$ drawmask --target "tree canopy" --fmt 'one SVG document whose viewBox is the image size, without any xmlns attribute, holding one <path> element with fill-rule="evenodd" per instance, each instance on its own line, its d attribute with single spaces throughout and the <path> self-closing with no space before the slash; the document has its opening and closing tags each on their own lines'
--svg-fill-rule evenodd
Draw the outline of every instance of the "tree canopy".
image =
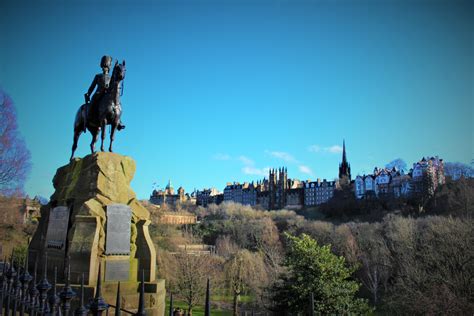
<svg viewBox="0 0 474 316">
<path fill-rule="evenodd" d="M 337 256 L 331 252 L 330 245 L 319 246 L 317 242 L 308 235 L 302 234 L 299 238 L 285 233 L 288 244 L 284 264 L 287 270 L 274 285 L 271 289 L 275 310 L 293 313 L 306 312 L 309 308 L 309 300 L 311 293 L 314 293 L 314 305 L 315 311 L 324 314 L 344 314 L 351 313 L 368 314 L 371 310 L 366 301 L 355 296 L 361 285 L 350 278 L 356 267 L 349 268 L 346 264 L 345 257 Z"/>
<path fill-rule="evenodd" d="M 407 166 L 406 162 L 402 159 L 401 158 L 397 158 L 385 165 L 387 166 L 384 167 L 391 169 L 394 167 L 395 167 L 399 170 L 401 170 L 405 172 L 407 170 Z"/>
</svg>

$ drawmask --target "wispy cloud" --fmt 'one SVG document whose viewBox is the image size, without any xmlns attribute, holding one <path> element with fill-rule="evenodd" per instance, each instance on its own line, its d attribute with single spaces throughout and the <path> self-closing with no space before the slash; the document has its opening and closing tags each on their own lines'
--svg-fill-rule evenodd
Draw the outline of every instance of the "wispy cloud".
<svg viewBox="0 0 474 316">
<path fill-rule="evenodd" d="M 250 166 L 246 166 L 242 168 L 242 172 L 245 174 L 249 175 L 266 176 L 268 175 L 269 168 L 263 168 L 261 169 Z"/>
<path fill-rule="evenodd" d="M 341 146 L 337 145 L 333 145 L 333 146 L 327 148 L 327 151 L 331 153 L 342 153 L 343 149 Z"/>
<path fill-rule="evenodd" d="M 316 153 L 321 151 L 321 147 L 318 145 L 310 145 L 309 147 L 308 145 L 308 150 L 309 152 L 313 152 Z"/>
<path fill-rule="evenodd" d="M 307 149 L 309 152 L 318 153 L 320 152 L 337 154 L 338 153 L 342 153 L 343 148 L 340 146 L 339 145 L 335 145 L 327 147 L 322 147 L 318 145 L 311 145 L 307 147 Z"/>
<path fill-rule="evenodd" d="M 270 151 L 266 150 L 265 152 L 271 156 L 275 158 L 281 159 L 286 162 L 291 163 L 298 163 L 298 161 L 290 154 L 286 152 L 276 151 Z"/>
<path fill-rule="evenodd" d="M 224 160 L 222 161 L 230 160 L 231 158 L 231 156 L 227 154 L 221 153 L 215 153 L 217 154 L 213 155 L 213 159 L 216 160 Z"/>
<path fill-rule="evenodd" d="M 298 166 L 300 172 L 308 175 L 313 176 L 313 171 L 308 166 L 304 165 L 299 165 L 301 166 Z"/>
<path fill-rule="evenodd" d="M 254 161 L 251 159 L 245 156 L 242 155 L 237 158 L 243 163 L 243 164 L 248 166 L 252 166 L 254 165 Z"/>
<path fill-rule="evenodd" d="M 227 161 L 239 161 L 242 166 L 241 170 L 243 174 L 248 175 L 252 175 L 262 177 L 267 176 L 270 169 L 270 167 L 260 168 L 256 165 L 254 160 L 244 155 L 236 156 L 231 156 L 227 154 L 223 153 L 216 153 L 212 158 L 216 160 Z M 287 163 L 299 164 L 298 169 L 301 173 L 313 176 L 313 172 L 310 167 L 302 164 L 292 155 L 290 153 L 282 151 L 273 151 L 265 150 L 265 154 L 266 154 L 274 158 L 280 159 Z M 312 150 L 316 152 L 316 147 Z"/>
<path fill-rule="evenodd" d="M 242 155 L 237 158 L 244 166 L 241 169 L 244 174 L 249 175 L 264 176 L 268 175 L 269 168 L 268 167 L 264 168 L 259 168 L 255 167 L 255 161 L 250 158 L 246 156 Z"/>
</svg>

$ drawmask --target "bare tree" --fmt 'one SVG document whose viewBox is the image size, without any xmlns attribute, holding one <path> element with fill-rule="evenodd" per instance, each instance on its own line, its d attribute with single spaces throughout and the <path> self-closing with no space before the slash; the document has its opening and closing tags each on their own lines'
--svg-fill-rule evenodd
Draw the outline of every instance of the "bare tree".
<svg viewBox="0 0 474 316">
<path fill-rule="evenodd" d="M 16 113 L 12 99 L 0 89 L 0 178 L 0 193 L 5 194 L 11 194 L 22 190 L 24 183 L 31 168 L 30 154 L 18 129 L 17 122 Z"/>
<path fill-rule="evenodd" d="M 444 163 L 444 169 L 445 175 L 450 177 L 454 180 L 456 180 L 462 177 L 466 178 L 470 178 L 474 177 L 474 169 L 471 163 L 471 165 L 459 162 L 448 162 Z"/>
<path fill-rule="evenodd" d="M 229 235 L 220 235 L 216 240 L 216 253 L 220 256 L 227 259 L 240 250 L 240 247 L 233 241 Z"/>
<path fill-rule="evenodd" d="M 240 250 L 225 262 L 224 267 L 227 285 L 233 297 L 233 315 L 235 316 L 239 315 L 239 306 L 240 296 L 246 291 L 251 291 L 256 294 L 259 294 L 260 289 L 268 283 L 268 276 L 266 272 L 264 260 L 259 253 L 253 253 L 247 250 Z"/>
<path fill-rule="evenodd" d="M 396 216 L 389 216 L 383 222 L 388 248 L 392 255 L 394 267 L 389 294 L 386 300 L 390 309 L 388 314 L 427 315 L 471 315 L 474 310 L 474 305 L 472 301 L 474 270 L 474 234 L 472 228 L 472 220 L 440 216 L 415 219 Z"/>
<path fill-rule="evenodd" d="M 358 273 L 363 284 L 372 295 L 372 300 L 375 305 L 378 304 L 382 291 L 386 291 L 388 287 L 388 281 L 391 274 L 391 261 L 390 252 L 383 237 L 383 231 L 380 223 L 362 223 L 354 226 L 354 229 L 358 247 L 357 256 L 360 266 Z"/>
<path fill-rule="evenodd" d="M 206 285 L 206 281 L 208 277 L 216 279 L 218 276 L 219 271 L 218 267 L 219 265 L 218 258 L 207 255 L 201 255 L 201 256 L 185 253 L 177 254 L 176 256 L 174 276 L 175 284 L 178 293 L 177 294 L 184 299 L 188 307 L 188 315 L 192 316 L 192 311 L 195 306 L 204 300 Z"/>
<path fill-rule="evenodd" d="M 283 260 L 284 256 L 284 251 L 283 247 L 281 243 L 275 244 L 262 244 L 259 249 L 260 254 L 263 256 L 264 264 L 265 262 L 266 269 L 270 278 L 275 278 L 282 272 L 282 268 L 281 264 Z"/>
<path fill-rule="evenodd" d="M 407 170 L 407 166 L 406 162 L 402 159 L 401 158 L 397 158 L 385 165 L 387 166 L 384 167 L 392 169 L 394 167 L 396 167 L 396 169 L 405 171 Z"/>
</svg>

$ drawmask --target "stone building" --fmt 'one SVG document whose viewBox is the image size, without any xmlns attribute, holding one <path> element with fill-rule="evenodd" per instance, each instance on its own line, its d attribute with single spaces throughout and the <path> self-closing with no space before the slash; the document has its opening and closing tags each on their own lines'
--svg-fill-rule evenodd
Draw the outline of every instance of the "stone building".
<svg viewBox="0 0 474 316">
<path fill-rule="evenodd" d="M 38 198 L 31 199 L 28 196 L 25 198 L 9 197 L 0 195 L 0 223 L 7 225 L 15 225 L 19 224 L 21 225 L 37 221 L 40 216 L 40 212 L 41 204 Z"/>
<path fill-rule="evenodd" d="M 223 195 L 215 188 L 210 188 L 208 189 L 198 190 L 196 193 L 196 205 L 203 206 L 205 207 L 210 204 L 220 204 L 223 200 Z"/>
<path fill-rule="evenodd" d="M 231 202 L 240 203 L 240 204 L 253 206 L 257 205 L 257 186 L 252 182 L 250 183 L 246 182 L 242 184 L 237 182 L 232 183 L 228 183 L 224 189 L 224 194 L 223 200 L 226 202 Z"/>
<path fill-rule="evenodd" d="M 326 203 L 334 196 L 334 192 L 336 188 L 336 181 L 330 181 L 318 179 L 317 181 L 308 181 L 304 183 L 304 206 L 313 206 L 322 204 Z"/>
<path fill-rule="evenodd" d="M 269 198 L 269 205 L 268 209 L 272 210 L 279 209 L 283 209 L 287 204 L 288 182 L 287 169 L 284 167 L 277 170 L 272 168 L 269 172 L 268 188 Z"/>
<path fill-rule="evenodd" d="M 374 174 L 364 175 L 358 175 L 354 182 L 354 191 L 356 198 L 360 199 L 364 198 L 367 199 L 375 197 L 398 197 L 407 196 L 410 191 L 410 177 L 403 172 L 403 170 L 398 170 L 395 168 L 381 168 L 375 167 L 373 173 Z"/>
<path fill-rule="evenodd" d="M 257 189 L 253 182 L 249 183 L 244 183 L 242 191 L 242 204 L 245 205 L 255 206 L 257 203 Z"/>
<path fill-rule="evenodd" d="M 378 196 L 389 195 L 391 192 L 391 178 L 397 176 L 397 171 L 394 167 L 393 171 L 386 168 L 382 168 L 384 169 L 375 170 L 374 172 L 375 178 L 375 183 L 376 195 Z"/>
<path fill-rule="evenodd" d="M 210 204 L 216 204 L 216 205 L 220 204 L 224 201 L 224 197 L 223 193 L 219 192 L 218 194 L 211 196 L 210 200 L 209 201 Z"/>
<path fill-rule="evenodd" d="M 358 175 L 354 182 L 354 192 L 357 199 L 376 197 L 395 197 L 395 198 L 417 194 L 421 194 L 432 195 L 439 185 L 445 183 L 444 169 L 443 160 L 437 157 L 425 158 L 423 157 L 420 161 L 413 164 L 413 168 L 406 174 L 402 171 L 395 168 L 375 168 L 373 174 L 367 175 Z"/>
<path fill-rule="evenodd" d="M 242 195 L 243 185 L 238 182 L 234 182 L 232 183 L 227 183 L 226 187 L 224 189 L 224 193 L 223 191 L 224 197 L 224 202 L 229 202 L 242 203 Z"/>
<path fill-rule="evenodd" d="M 301 181 L 296 179 L 287 179 L 288 187 L 286 195 L 286 203 L 285 208 L 292 209 L 301 209 L 304 205 L 304 182 Z"/>
<path fill-rule="evenodd" d="M 150 202 L 156 205 L 160 205 L 161 206 L 166 204 L 175 206 L 177 203 L 181 203 L 187 200 L 187 196 L 186 196 L 183 188 L 181 187 L 178 188 L 177 195 L 175 192 L 170 180 L 169 180 L 168 184 L 164 190 L 153 190 L 152 194 L 150 197 Z"/>
<path fill-rule="evenodd" d="M 287 168 L 282 168 L 269 170 L 269 179 L 264 178 L 262 181 L 241 184 L 237 182 L 232 183 L 228 183 L 224 189 L 224 201 L 239 203 L 245 205 L 258 206 L 264 209 L 273 210 L 287 208 L 299 208 L 303 207 L 304 197 L 303 191 L 305 186 L 301 181 L 294 179 L 288 179 L 287 172 Z"/>
<path fill-rule="evenodd" d="M 297 188 L 289 189 L 287 193 L 287 202 L 285 206 L 285 208 L 292 209 L 301 209 L 304 205 L 304 190 L 301 186 L 301 188 Z"/>
<path fill-rule="evenodd" d="M 23 203 L 19 216 L 19 223 L 24 224 L 32 222 L 37 220 L 40 216 L 40 212 L 41 204 L 39 198 L 35 197 L 34 199 L 31 199 L 27 196 L 24 200 L 23 198 Z"/>
<path fill-rule="evenodd" d="M 398 198 L 409 195 L 411 190 L 410 183 L 410 176 L 406 174 L 401 173 L 391 178 L 391 188 L 390 193 L 393 197 Z"/>
<path fill-rule="evenodd" d="M 268 191 L 257 191 L 257 205 L 261 207 L 262 209 L 266 209 L 268 210 L 270 206 L 270 202 L 269 193 Z"/>
<path fill-rule="evenodd" d="M 354 192 L 357 199 L 375 197 L 375 177 L 376 176 L 368 174 L 370 175 L 358 175 L 355 180 L 354 183 Z"/>
<path fill-rule="evenodd" d="M 197 220 L 197 216 L 196 216 L 192 214 L 183 214 L 167 213 L 163 213 L 159 218 L 158 222 L 161 224 L 175 225 L 179 225 L 196 224 Z"/>
<path fill-rule="evenodd" d="M 413 164 L 413 168 L 409 172 L 411 176 L 411 189 L 413 194 L 421 194 L 429 196 L 433 195 L 436 190 L 438 186 L 445 183 L 444 166 L 443 160 L 436 156 L 434 157 L 424 157 L 419 161 Z"/>
</svg>

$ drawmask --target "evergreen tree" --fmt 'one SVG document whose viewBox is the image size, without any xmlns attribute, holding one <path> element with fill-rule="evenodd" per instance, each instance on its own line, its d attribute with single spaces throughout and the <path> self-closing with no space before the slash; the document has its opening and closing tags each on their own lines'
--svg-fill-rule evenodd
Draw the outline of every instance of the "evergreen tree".
<svg viewBox="0 0 474 316">
<path fill-rule="evenodd" d="M 286 234 L 288 242 L 287 252 L 284 262 L 287 272 L 281 275 L 279 280 L 270 289 L 275 310 L 283 314 L 287 313 L 294 314 L 306 314 L 309 309 L 309 300 L 311 293 L 314 293 L 314 307 L 316 312 L 323 314 L 346 314 L 350 313 L 367 314 L 372 312 L 366 300 L 354 297 L 360 286 L 356 281 L 351 280 L 351 276 L 355 270 L 355 267 L 351 268 L 347 267 L 344 257 L 338 257 L 331 252 L 330 245 L 319 246 L 317 242 L 305 233 L 298 237 Z"/>
</svg>

